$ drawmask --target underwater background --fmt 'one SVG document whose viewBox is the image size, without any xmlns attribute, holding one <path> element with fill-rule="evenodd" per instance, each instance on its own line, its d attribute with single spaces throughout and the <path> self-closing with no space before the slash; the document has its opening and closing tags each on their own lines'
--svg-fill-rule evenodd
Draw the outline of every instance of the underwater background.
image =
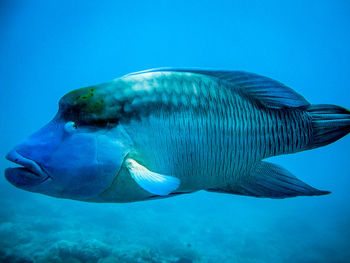
<svg viewBox="0 0 350 263">
<path fill-rule="evenodd" d="M 0 5 L 0 133 L 0 166 L 2 175 L 0 179 L 0 262 L 64 262 L 77 263 L 148 262 L 152 263 L 229 262 L 246 263 L 267 262 L 271 263 L 290 262 L 350 262 L 350 135 L 331 145 L 314 150 L 270 159 L 286 168 L 300 179 L 317 188 L 332 191 L 330 195 L 315 197 L 300 197 L 280 200 L 264 199 L 223 194 L 202 192 L 160 200 L 123 204 L 98 204 L 59 199 L 20 190 L 9 184 L 3 176 L 4 169 L 11 165 L 4 157 L 10 149 L 49 121 L 57 111 L 59 98 L 73 89 L 105 82 L 131 72 L 162 66 L 243 70 L 269 76 L 290 86 L 312 103 L 330 103 L 350 108 L 350 1 L 204 1 L 179 0 L 174 1 L 39 1 L 1 0 Z"/>
</svg>

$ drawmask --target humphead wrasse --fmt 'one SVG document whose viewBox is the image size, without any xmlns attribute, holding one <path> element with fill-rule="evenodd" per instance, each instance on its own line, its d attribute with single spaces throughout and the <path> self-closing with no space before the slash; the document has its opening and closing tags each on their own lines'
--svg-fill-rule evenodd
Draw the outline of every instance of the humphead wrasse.
<svg viewBox="0 0 350 263">
<path fill-rule="evenodd" d="M 262 160 L 269 157 L 312 149 L 332 143 L 350 132 L 350 110 L 334 105 L 312 105 L 296 92 L 275 80 L 251 73 L 235 71 L 219 71 L 188 69 L 155 69 L 127 75 L 107 83 L 75 90 L 65 95 L 59 102 L 59 111 L 52 121 L 8 153 L 7 159 L 23 167 L 8 168 L 5 173 L 7 180 L 15 186 L 25 190 L 62 198 L 93 202 L 129 202 L 168 197 L 202 190 L 258 197 L 279 198 L 322 195 L 330 192 L 316 189 L 298 179 L 282 167 Z"/>
</svg>

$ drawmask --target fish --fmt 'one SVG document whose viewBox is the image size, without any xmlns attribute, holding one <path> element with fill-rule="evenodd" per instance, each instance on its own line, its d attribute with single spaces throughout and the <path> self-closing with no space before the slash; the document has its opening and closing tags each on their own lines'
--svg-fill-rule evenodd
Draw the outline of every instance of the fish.
<svg viewBox="0 0 350 263">
<path fill-rule="evenodd" d="M 266 198 L 280 199 L 299 196 L 317 196 L 329 194 L 331 192 L 317 189 L 300 180 L 284 168 L 265 160 L 270 157 L 310 150 L 332 143 L 350 133 L 350 111 L 343 107 L 327 104 L 311 104 L 297 92 L 276 80 L 253 73 L 240 71 L 193 69 L 159 68 L 128 74 L 108 82 L 71 91 L 60 99 L 58 112 L 50 122 L 10 151 L 5 158 L 21 167 L 6 168 L 5 177 L 10 183 L 21 189 L 54 197 L 101 203 L 123 203 L 166 198 L 203 190 L 211 192 Z"/>
</svg>

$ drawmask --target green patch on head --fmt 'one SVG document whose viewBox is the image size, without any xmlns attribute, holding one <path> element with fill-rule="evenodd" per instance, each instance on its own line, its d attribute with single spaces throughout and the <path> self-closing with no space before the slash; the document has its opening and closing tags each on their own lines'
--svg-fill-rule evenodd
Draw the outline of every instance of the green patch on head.
<svg viewBox="0 0 350 263">
<path fill-rule="evenodd" d="M 71 121 L 75 122 L 79 125 L 80 124 L 106 126 L 117 124 L 121 118 L 125 115 L 124 106 L 132 100 L 132 93 L 124 91 L 131 87 L 122 80 L 115 80 L 113 81 L 94 86 L 90 86 L 72 91 L 63 96 L 60 101 L 60 116 L 66 121 Z"/>
<path fill-rule="evenodd" d="M 87 87 L 86 89 L 88 89 L 88 93 L 86 94 L 81 96 L 80 99 L 85 100 L 89 98 L 94 96 L 95 88 L 91 88 Z"/>
<path fill-rule="evenodd" d="M 108 91 L 102 87 L 98 86 L 87 87 L 75 90 L 69 93 L 62 97 L 60 101 L 60 110 L 64 119 L 68 121 L 72 121 L 83 124 L 90 124 L 101 123 L 111 118 L 107 113 L 109 105 L 106 105 L 106 98 Z"/>
<path fill-rule="evenodd" d="M 96 88 L 92 87 L 85 87 L 87 88 L 83 88 L 75 90 L 65 95 L 61 100 L 61 104 L 70 107 L 76 108 L 86 113 L 90 113 L 99 114 L 103 109 L 104 100 L 102 94 L 97 94 L 96 92 Z"/>
</svg>

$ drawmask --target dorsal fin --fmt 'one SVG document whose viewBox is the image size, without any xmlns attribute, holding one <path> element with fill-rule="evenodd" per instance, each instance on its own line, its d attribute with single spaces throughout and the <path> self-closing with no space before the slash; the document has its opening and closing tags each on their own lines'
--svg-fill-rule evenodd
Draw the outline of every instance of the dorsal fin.
<svg viewBox="0 0 350 263">
<path fill-rule="evenodd" d="M 306 107 L 310 105 L 305 99 L 305 98 L 290 88 L 279 82 L 269 78 L 252 73 L 237 71 L 202 70 L 200 69 L 184 69 L 162 68 L 157 69 L 152 69 L 129 74 L 130 75 L 134 75 L 152 72 L 179 72 L 200 74 L 219 79 L 230 83 L 233 87 L 238 88 L 247 96 L 252 99 L 254 99 L 266 107 L 278 109 L 283 108 L 295 108 Z"/>
</svg>

